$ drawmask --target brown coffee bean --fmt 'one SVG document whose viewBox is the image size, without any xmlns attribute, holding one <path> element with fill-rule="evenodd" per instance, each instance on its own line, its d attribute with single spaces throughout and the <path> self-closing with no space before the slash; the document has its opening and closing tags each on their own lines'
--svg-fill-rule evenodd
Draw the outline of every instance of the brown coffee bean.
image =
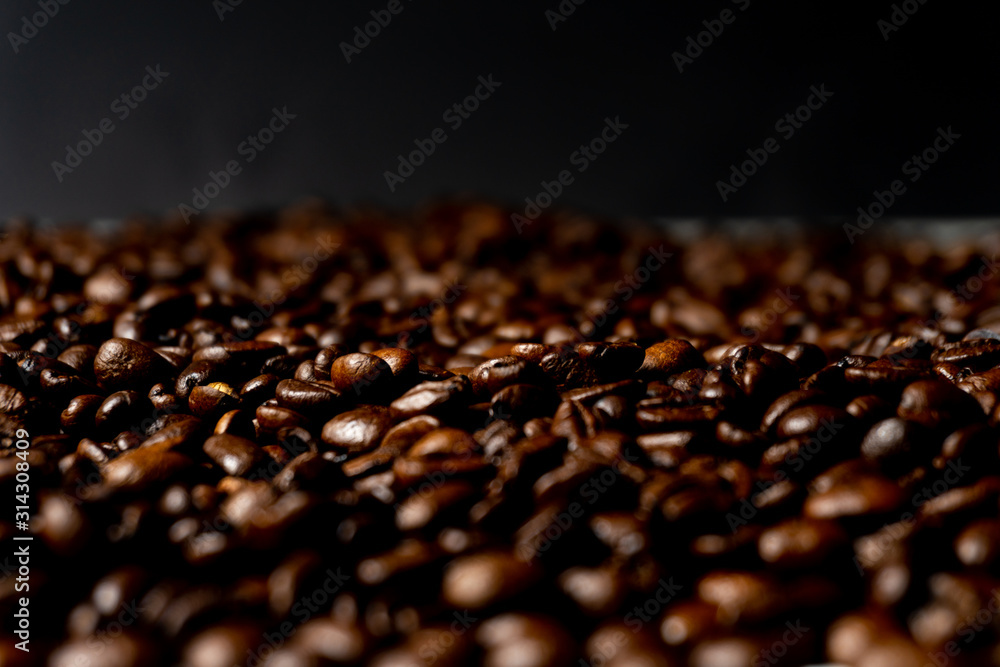
<svg viewBox="0 0 1000 667">
<path fill-rule="evenodd" d="M 83 394 L 72 399 L 60 415 L 60 422 L 64 430 L 71 433 L 82 432 L 94 424 L 94 418 L 99 407 L 104 402 L 104 397 L 92 394 Z"/>
<path fill-rule="evenodd" d="M 195 386 L 204 385 L 223 378 L 220 367 L 217 363 L 203 360 L 191 363 L 178 375 L 174 388 L 175 394 L 182 398 L 188 397 Z"/>
<path fill-rule="evenodd" d="M 894 511 L 903 503 L 902 492 L 896 484 L 888 480 L 873 476 L 866 476 L 855 479 L 853 482 L 836 484 L 826 490 L 811 494 L 806 498 L 802 513 L 807 517 L 817 519 L 833 519 L 871 514 L 879 515 Z"/>
<path fill-rule="evenodd" d="M 283 428 L 289 428 L 304 427 L 309 424 L 309 419 L 302 414 L 291 409 L 275 406 L 262 405 L 256 409 L 256 418 L 261 431 L 269 433 L 276 433 Z"/>
<path fill-rule="evenodd" d="M 662 430 L 666 428 L 677 430 L 699 429 L 709 427 L 719 414 L 719 409 L 713 406 L 697 406 L 683 407 L 661 406 L 644 406 L 642 401 L 636 412 L 636 420 L 640 427 L 647 431 Z"/>
<path fill-rule="evenodd" d="M 106 464 L 102 472 L 105 484 L 113 490 L 127 492 L 141 491 L 153 485 L 169 481 L 179 473 L 193 465 L 191 459 L 163 444 L 152 446 L 145 446 L 126 452 Z"/>
<path fill-rule="evenodd" d="M 846 430 L 853 423 L 853 419 L 843 410 L 825 405 L 807 405 L 790 410 L 776 423 L 775 432 L 779 438 L 814 437 L 821 437 L 831 438 L 839 432 Z"/>
<path fill-rule="evenodd" d="M 984 371 L 992 368 L 1000 364 L 1000 340 L 985 338 L 944 344 L 937 348 L 931 355 L 931 360 L 936 363 L 953 363 L 959 366 L 971 368 L 975 371 Z"/>
<path fill-rule="evenodd" d="M 621 604 L 626 593 L 625 582 L 616 569 L 611 567 L 580 567 L 567 568 L 558 578 L 558 586 L 586 615 L 599 618 L 612 614 Z"/>
<path fill-rule="evenodd" d="M 933 455 L 936 442 L 928 437 L 926 431 L 916 424 L 894 417 L 875 423 L 864 437 L 861 446 L 861 454 L 867 459 L 879 465 L 889 476 L 898 476 L 925 462 Z"/>
<path fill-rule="evenodd" d="M 296 489 L 306 489 L 323 488 L 337 483 L 340 477 L 339 472 L 339 467 L 314 452 L 305 452 L 292 459 L 273 479 L 274 486 L 281 492 L 287 492 Z"/>
<path fill-rule="evenodd" d="M 205 442 L 203 448 L 205 454 L 224 470 L 228 475 L 237 476 L 245 476 L 250 472 L 261 465 L 264 460 L 265 455 L 259 447 L 252 441 L 235 435 L 222 434 L 210 436 Z"/>
<path fill-rule="evenodd" d="M 273 342 L 252 340 L 225 343 L 203 347 L 196 351 L 192 357 L 192 362 L 205 361 L 213 362 L 219 366 L 230 371 L 243 370 L 251 371 L 252 376 L 258 374 L 261 367 L 267 359 L 287 353 L 286 348 Z"/>
<path fill-rule="evenodd" d="M 295 411 L 308 416 L 320 416 L 335 413 L 345 405 L 345 399 L 339 391 L 330 386 L 316 382 L 305 382 L 298 380 L 290 379 L 280 381 L 275 387 L 275 397 L 280 407 Z"/>
<path fill-rule="evenodd" d="M 569 667 L 576 649 L 570 636 L 556 620 L 534 615 L 514 613 L 505 613 L 486 620 L 476 629 L 475 638 L 484 651 L 481 663 L 486 667 L 499 667 L 516 664 L 525 667 Z"/>
<path fill-rule="evenodd" d="M 371 354 L 385 361 L 389 366 L 393 375 L 397 380 L 397 386 L 403 389 L 407 389 L 418 382 L 419 364 L 417 356 L 411 351 L 400 348 L 384 348 L 371 351 Z"/>
<path fill-rule="evenodd" d="M 230 385 L 219 382 L 214 382 L 204 386 L 194 386 L 188 398 L 188 404 L 192 412 L 199 417 L 209 420 L 216 420 L 224 413 L 239 408 L 241 403 L 238 393 Z"/>
<path fill-rule="evenodd" d="M 465 376 L 457 376 L 440 381 L 430 381 L 417 384 L 390 404 L 391 411 L 396 418 L 406 419 L 422 414 L 443 415 L 468 405 L 472 397 L 471 382 Z"/>
<path fill-rule="evenodd" d="M 759 555 L 764 562 L 772 564 L 780 568 L 796 568 L 819 567 L 838 549 L 844 548 L 848 542 L 848 536 L 839 525 L 833 522 L 802 518 L 786 521 L 763 531 L 757 541 Z"/>
<path fill-rule="evenodd" d="M 473 392 L 481 399 L 489 398 L 503 388 L 513 384 L 536 384 L 545 382 L 546 377 L 539 365 L 518 356 L 506 356 L 488 360 L 475 367 L 469 374 Z"/>
<path fill-rule="evenodd" d="M 828 397 L 822 392 L 815 390 L 794 390 L 784 394 L 778 398 L 767 408 L 761 421 L 761 430 L 772 432 L 780 420 L 792 409 L 812 404 L 821 404 L 829 401 Z"/>
<path fill-rule="evenodd" d="M 127 632 L 114 637 L 106 636 L 103 642 L 96 641 L 94 637 L 90 637 L 72 640 L 58 647 L 52 654 L 48 662 L 51 667 L 74 667 L 78 665 L 94 665 L 99 664 L 103 667 L 136 667 L 153 664 L 156 659 L 156 651 L 147 641 Z"/>
<path fill-rule="evenodd" d="M 649 379 L 663 379 L 700 366 L 704 367 L 707 363 L 704 358 L 689 342 L 679 339 L 673 339 L 654 344 L 646 349 L 644 359 L 637 372 L 642 377 Z"/>
<path fill-rule="evenodd" d="M 99 428 L 113 431 L 129 425 L 135 420 L 139 419 L 151 407 L 146 397 L 138 392 L 130 390 L 122 390 L 110 394 L 100 405 L 95 414 L 94 424 Z"/>
<path fill-rule="evenodd" d="M 494 394 L 490 403 L 489 412 L 493 419 L 514 421 L 522 424 L 534 418 L 548 415 L 559 402 L 559 395 L 547 387 L 540 387 L 529 384 L 512 384 L 501 389 Z"/>
<path fill-rule="evenodd" d="M 383 399 L 393 393 L 398 385 L 393 375 L 391 366 L 384 360 L 374 355 L 359 353 L 350 353 L 337 358 L 332 362 L 330 376 L 334 388 L 346 396 L 357 399 L 361 397 L 373 400 Z"/>
<path fill-rule="evenodd" d="M 139 387 L 144 388 L 170 376 L 170 365 L 150 348 L 135 341 L 123 338 L 112 338 L 101 345 L 94 359 L 94 375 L 101 388 L 112 391 Z"/>
<path fill-rule="evenodd" d="M 536 565 L 519 560 L 510 553 L 499 551 L 487 551 L 456 558 L 446 567 L 442 582 L 442 596 L 446 602 L 458 608 L 466 608 L 475 610 L 487 608 L 528 590 L 538 579 L 541 573 Z"/>
<path fill-rule="evenodd" d="M 325 423 L 322 430 L 322 441 L 335 450 L 353 453 L 367 452 L 379 446 L 383 437 L 392 425 L 392 418 L 388 409 L 380 406 L 367 406 L 342 413 Z"/>
<path fill-rule="evenodd" d="M 585 362 L 594 368 L 601 382 L 614 382 L 630 378 L 643 363 L 646 353 L 638 344 L 627 342 L 601 343 L 597 342 L 586 342 L 576 345 L 576 351 Z"/>
<path fill-rule="evenodd" d="M 290 646 L 291 650 L 300 652 L 307 656 L 313 656 L 327 663 L 340 664 L 355 664 L 364 656 L 368 649 L 368 638 L 356 627 L 325 618 L 315 618 L 304 623 L 299 629 Z"/>
<path fill-rule="evenodd" d="M 956 426 L 965 425 L 970 421 L 980 421 L 984 419 L 984 414 L 976 400 L 949 383 L 942 380 L 921 380 L 908 385 L 903 391 L 897 412 L 898 416 L 932 430 L 951 424 Z"/>
<path fill-rule="evenodd" d="M 467 509 L 476 489 L 469 483 L 462 481 L 448 481 L 436 486 L 428 482 L 424 487 L 411 489 L 408 496 L 398 503 L 395 518 L 396 527 L 403 532 L 422 529 L 433 523 L 446 522 L 457 514 Z"/>
</svg>

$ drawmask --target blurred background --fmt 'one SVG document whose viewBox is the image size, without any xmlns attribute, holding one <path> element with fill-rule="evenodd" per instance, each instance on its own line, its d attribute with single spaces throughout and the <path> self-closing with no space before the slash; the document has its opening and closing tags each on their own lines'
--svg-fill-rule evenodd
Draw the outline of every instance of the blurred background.
<svg viewBox="0 0 1000 667">
<path fill-rule="evenodd" d="M 230 207 L 272 207 L 315 194 L 341 205 L 368 203 L 401 209 L 439 195 L 478 194 L 528 213 L 546 203 L 614 216 L 856 216 L 899 180 L 898 192 L 887 207 L 892 216 L 984 216 L 996 213 L 998 48 L 995 6 L 934 0 L 878 1 L 851 8 L 844 3 L 776 3 L 759 0 L 665 3 L 589 0 L 487 3 L 386 0 L 263 3 L 250 0 L 85 3 L 79 0 L 7 0 L 0 7 L 0 219 L 22 214 L 44 219 L 113 218 L 140 211 L 161 215 Z"/>
</svg>

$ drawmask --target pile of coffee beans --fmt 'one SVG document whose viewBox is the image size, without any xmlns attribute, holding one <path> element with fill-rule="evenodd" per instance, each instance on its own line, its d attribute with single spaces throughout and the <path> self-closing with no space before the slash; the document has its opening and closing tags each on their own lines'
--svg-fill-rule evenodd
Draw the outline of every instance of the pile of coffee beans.
<svg viewBox="0 0 1000 667">
<path fill-rule="evenodd" d="M 0 250 L 0 576 L 0 664 L 64 667 L 414 665 L 720 667 L 830 663 L 857 666 L 1000 665 L 1000 263 L 1000 234 L 951 243 L 868 234 L 854 243 L 804 227 L 779 239 L 703 231 L 672 238 L 663 230 L 557 214 L 516 231 L 507 212 L 486 204 L 448 201 L 401 215 L 369 210 L 339 212 L 308 202 L 273 213 L 207 218 L 193 225 L 136 218 L 113 229 L 9 223 Z M 18 651 L 14 611 L 30 598 L 30 653 Z M 22 578 L 15 550 L 30 543 L 30 575 Z M 30 529 L 14 520 L 19 495 L 30 505 Z"/>
</svg>

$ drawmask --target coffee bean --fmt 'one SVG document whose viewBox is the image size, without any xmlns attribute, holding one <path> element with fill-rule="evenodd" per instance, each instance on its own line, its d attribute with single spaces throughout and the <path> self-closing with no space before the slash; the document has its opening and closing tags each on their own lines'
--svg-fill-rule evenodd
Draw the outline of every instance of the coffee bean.
<svg viewBox="0 0 1000 667">
<path fill-rule="evenodd" d="M 963 391 L 942 380 L 920 380 L 909 385 L 903 390 L 897 413 L 902 418 L 916 423 L 928 429 L 934 430 L 949 423 L 958 425 L 972 421 L 981 421 L 984 417 L 982 410 L 976 401 Z"/>
<path fill-rule="evenodd" d="M 204 386 L 197 386 L 192 389 L 188 399 L 188 404 L 192 412 L 199 417 L 206 419 L 216 419 L 226 412 L 239 408 L 241 403 L 238 393 L 230 385 L 219 382 L 214 382 Z"/>
<path fill-rule="evenodd" d="M 931 360 L 936 363 L 953 363 L 960 366 L 971 368 L 975 371 L 983 371 L 991 369 L 1000 363 L 1000 340 L 985 338 L 950 343 L 946 343 L 938 347 L 931 355 Z"/>
<path fill-rule="evenodd" d="M 452 410 L 456 410 L 467 405 L 472 396 L 471 383 L 465 376 L 459 376 L 439 381 L 430 381 L 417 384 L 390 404 L 390 408 L 394 416 L 402 419 L 406 419 L 422 414 L 443 415 Z"/>
<path fill-rule="evenodd" d="M 101 388 L 112 391 L 148 386 L 170 376 L 170 365 L 151 349 L 135 341 L 123 338 L 112 338 L 101 345 L 94 359 L 94 375 Z"/>
<path fill-rule="evenodd" d="M 159 484 L 170 480 L 178 474 L 193 465 L 191 459 L 169 447 L 164 443 L 152 446 L 145 446 L 126 452 L 106 464 L 102 472 L 105 484 L 113 490 L 125 492 L 141 491 L 155 484 Z"/>
<path fill-rule="evenodd" d="M 506 356 L 488 360 L 475 367 L 469 374 L 473 392 L 480 398 L 488 398 L 507 386 L 515 384 L 536 384 L 545 382 L 545 375 L 537 364 L 520 357 L 512 356 Z"/>
<path fill-rule="evenodd" d="M 369 406 L 342 413 L 330 420 L 322 427 L 322 441 L 335 450 L 351 453 L 358 453 L 370 451 L 379 445 L 383 437 L 392 425 L 392 418 L 387 408 L 379 406 Z"/>
<path fill-rule="evenodd" d="M 847 535 L 839 525 L 831 521 L 822 521 L 804 518 L 787 521 L 765 530 L 760 535 L 757 542 L 759 555 L 764 562 L 773 564 L 780 568 L 796 568 L 819 567 L 838 549 L 845 547 L 848 541 Z"/>
<path fill-rule="evenodd" d="M 308 416 L 321 416 L 337 412 L 346 402 L 340 391 L 330 386 L 315 382 L 307 382 L 291 379 L 279 381 L 275 389 L 275 396 L 280 407 L 295 411 Z"/>
<path fill-rule="evenodd" d="M 228 475 L 243 476 L 260 466 L 264 459 L 264 453 L 253 441 L 234 435 L 224 434 L 210 436 L 205 442 L 203 448 L 205 454 L 224 470 Z"/>
<path fill-rule="evenodd" d="M 916 424 L 897 418 L 889 418 L 874 424 L 865 436 L 861 445 L 861 454 L 866 458 L 880 465 L 885 472 L 891 476 L 899 476 L 930 458 L 936 442 L 928 436 L 926 431 Z"/>
<path fill-rule="evenodd" d="M 370 400 L 382 400 L 394 393 L 399 385 L 395 379 L 390 365 L 377 356 L 358 353 L 352 353 L 337 358 L 331 365 L 331 381 L 336 389 L 348 396 L 357 397 L 366 397 Z"/>
<path fill-rule="evenodd" d="M 691 346 L 687 341 L 679 339 L 674 339 L 654 344 L 646 349 L 644 359 L 638 370 L 639 376 L 649 379 L 659 378 L 663 379 L 706 364 L 705 360 L 700 353 Z"/>
<path fill-rule="evenodd" d="M 486 667 L 499 667 L 516 664 L 526 667 L 568 667 L 575 649 L 573 641 L 570 636 L 555 620 L 535 615 L 511 613 L 504 613 L 483 622 L 475 631 L 475 638 L 484 651 L 481 663 Z"/>
<path fill-rule="evenodd" d="M 383 348 L 374 351 L 370 354 L 381 359 L 387 363 L 397 381 L 396 386 L 404 390 L 409 388 L 418 382 L 419 365 L 417 356 L 408 350 L 400 348 Z"/>
</svg>

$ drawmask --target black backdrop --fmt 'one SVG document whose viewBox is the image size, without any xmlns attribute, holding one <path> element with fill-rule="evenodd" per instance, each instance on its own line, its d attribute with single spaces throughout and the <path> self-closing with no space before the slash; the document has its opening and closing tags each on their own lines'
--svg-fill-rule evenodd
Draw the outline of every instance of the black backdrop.
<svg viewBox="0 0 1000 667">
<path fill-rule="evenodd" d="M 439 194 L 478 193 L 521 209 L 564 169 L 572 176 L 556 203 L 607 214 L 648 216 L 849 215 L 899 178 L 907 188 L 890 206 L 891 215 L 983 215 L 997 212 L 997 20 L 992 4 L 873 1 L 849 10 L 843 3 L 777 3 L 758 0 L 647 3 L 604 0 L 478 3 L 398 0 L 399 14 L 388 13 L 389 0 L 318 3 L 241 0 L 85 3 L 81 0 L 5 0 L 0 12 L 0 218 L 23 213 L 43 218 L 116 217 L 137 211 L 175 212 L 179 204 L 236 207 L 276 206 L 305 195 L 322 195 L 337 204 L 371 202 L 399 209 Z M 780 148 L 724 202 L 717 184 L 770 137 Z M 390 191 L 385 174 L 438 127 L 446 137 L 414 172 Z M 960 136 L 915 182 L 904 171 L 904 163 L 949 127 Z M 476 90 L 478 76 L 501 83 L 456 129 L 442 114 Z M 809 99 L 811 85 L 834 93 L 790 137 L 774 125 Z M 284 108 L 296 117 L 260 152 L 240 144 Z M 572 154 L 601 134 L 606 117 L 629 126 L 594 160 Z M 391 21 L 347 62 L 340 43 L 352 41 L 374 12 Z M 197 201 L 192 189 L 202 187 L 231 160 L 240 171 L 209 201 Z M 65 147 L 89 141 L 83 131 L 101 142 L 74 167 Z M 120 98 L 145 79 L 152 89 L 131 109 Z M 678 72 L 677 58 L 702 31 L 703 48 Z M 890 33 L 886 27 L 894 12 L 908 20 Z M 170 73 L 157 84 L 147 69 Z M 561 6 L 567 16 L 551 27 Z M 115 130 L 99 131 L 105 117 Z"/>
</svg>

